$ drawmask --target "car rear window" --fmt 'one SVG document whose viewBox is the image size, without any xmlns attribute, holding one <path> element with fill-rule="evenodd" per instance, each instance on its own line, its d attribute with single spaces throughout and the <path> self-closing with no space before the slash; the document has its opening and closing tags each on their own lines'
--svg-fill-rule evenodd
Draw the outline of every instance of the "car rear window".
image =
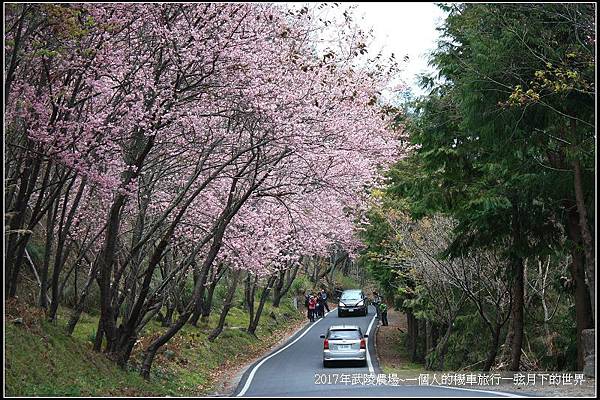
<svg viewBox="0 0 600 400">
<path fill-rule="evenodd" d="M 329 339 L 336 340 L 346 340 L 361 339 L 361 336 L 359 331 L 355 330 L 333 330 L 335 331 L 330 331 L 329 338 Z"/>
<path fill-rule="evenodd" d="M 360 293 L 359 292 L 355 292 L 353 293 L 348 293 L 342 294 L 341 299 L 344 300 L 357 300 L 361 299 Z"/>
</svg>

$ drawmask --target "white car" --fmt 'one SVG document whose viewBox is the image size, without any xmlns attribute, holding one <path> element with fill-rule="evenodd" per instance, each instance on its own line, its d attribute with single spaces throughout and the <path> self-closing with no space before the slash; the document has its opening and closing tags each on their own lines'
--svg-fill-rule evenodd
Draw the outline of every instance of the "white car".
<svg viewBox="0 0 600 400">
<path fill-rule="evenodd" d="M 324 339 L 323 348 L 323 367 L 329 367 L 333 362 L 340 361 L 359 361 L 363 367 L 367 364 L 366 351 L 366 339 L 369 335 L 363 335 L 360 327 L 353 325 L 337 325 L 330 326 L 326 334 L 320 336 Z"/>
</svg>

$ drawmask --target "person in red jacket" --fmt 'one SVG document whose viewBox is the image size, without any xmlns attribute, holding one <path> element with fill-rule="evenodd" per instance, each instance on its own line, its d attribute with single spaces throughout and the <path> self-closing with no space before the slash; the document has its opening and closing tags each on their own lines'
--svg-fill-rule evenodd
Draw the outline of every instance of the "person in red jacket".
<svg viewBox="0 0 600 400">
<path fill-rule="evenodd" d="M 309 318 L 311 322 L 314 322 L 315 320 L 316 307 L 317 301 L 315 296 L 313 295 L 311 295 L 311 296 L 308 303 L 309 314 Z"/>
</svg>

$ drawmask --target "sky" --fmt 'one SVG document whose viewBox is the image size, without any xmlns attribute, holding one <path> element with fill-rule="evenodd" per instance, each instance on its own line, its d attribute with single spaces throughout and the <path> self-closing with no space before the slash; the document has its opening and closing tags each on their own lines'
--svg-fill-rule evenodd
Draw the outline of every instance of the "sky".
<svg viewBox="0 0 600 400">
<path fill-rule="evenodd" d="M 359 23 L 367 30 L 373 27 L 374 40 L 371 44 L 369 51 L 374 53 L 383 49 L 384 56 L 394 52 L 396 60 L 402 60 L 406 54 L 409 58 L 409 62 L 403 65 L 402 78 L 409 87 L 414 95 L 419 95 L 424 93 L 417 85 L 416 74 L 434 70 L 427 66 L 426 53 L 434 49 L 438 38 L 438 32 L 434 29 L 443 22 L 445 13 L 433 3 L 392 3 L 360 2 L 354 14 L 359 18 Z"/>
</svg>

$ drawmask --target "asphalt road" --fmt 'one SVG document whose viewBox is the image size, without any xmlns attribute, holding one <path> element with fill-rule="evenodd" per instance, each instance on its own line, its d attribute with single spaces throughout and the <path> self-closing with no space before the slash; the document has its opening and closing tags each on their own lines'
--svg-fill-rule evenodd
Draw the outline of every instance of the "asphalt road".
<svg viewBox="0 0 600 400">
<path fill-rule="evenodd" d="M 377 374 L 381 373 L 377 360 L 374 346 L 375 338 L 374 334 L 376 326 L 375 309 L 371 306 L 367 317 L 339 317 L 334 309 L 322 319 L 310 324 L 296 333 L 284 344 L 248 368 L 242 377 L 233 395 L 246 397 L 259 396 L 283 397 L 288 396 L 317 397 L 377 397 L 381 396 L 466 397 L 521 397 L 516 394 L 462 389 L 437 386 L 401 385 L 402 386 L 364 384 L 360 380 L 352 384 L 352 378 L 358 379 L 365 374 Z M 367 342 L 369 358 L 367 366 L 361 367 L 355 364 L 337 365 L 331 368 L 324 368 L 322 361 L 323 340 L 320 335 L 326 333 L 327 327 L 338 324 L 348 324 L 359 325 L 364 332 L 370 334 Z"/>
</svg>

